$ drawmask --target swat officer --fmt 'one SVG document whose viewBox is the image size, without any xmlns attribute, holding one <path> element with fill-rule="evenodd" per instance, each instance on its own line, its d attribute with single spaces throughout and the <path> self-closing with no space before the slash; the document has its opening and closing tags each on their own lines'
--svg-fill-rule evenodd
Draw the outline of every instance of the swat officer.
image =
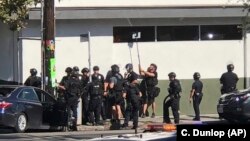
<svg viewBox="0 0 250 141">
<path fill-rule="evenodd" d="M 142 81 L 145 83 L 141 83 L 145 86 L 141 87 L 145 90 L 141 90 L 144 92 L 143 97 L 144 97 L 144 101 L 143 112 L 142 117 L 145 117 L 149 107 L 152 105 L 152 116 L 150 117 L 154 118 L 155 117 L 156 105 L 155 101 L 156 91 L 155 92 L 157 83 L 158 85 L 158 80 L 157 65 L 153 63 L 151 63 L 147 71 L 144 71 L 144 70 L 140 68 L 141 75 L 144 76 L 144 80 Z"/>
<path fill-rule="evenodd" d="M 68 113 L 69 115 L 71 110 L 73 113 L 73 124 L 72 129 L 73 131 L 77 131 L 77 112 L 78 102 L 79 102 L 78 100 L 80 96 L 81 92 L 81 84 L 77 74 L 77 72 L 73 71 L 67 83 L 66 84 L 65 90 L 66 90 L 67 95 L 68 99 L 67 100 L 67 105 Z"/>
<path fill-rule="evenodd" d="M 123 81 L 123 76 L 118 72 L 120 72 L 119 67 L 118 65 L 112 65 L 111 67 L 112 77 L 110 79 L 109 88 L 110 96 L 109 94 L 111 105 L 112 105 L 113 119 L 112 121 L 118 124 L 120 124 L 120 120 L 122 115 L 121 108 L 121 103 L 124 102 L 124 96 Z"/>
<path fill-rule="evenodd" d="M 79 68 L 76 66 L 74 66 L 73 69 L 74 73 L 75 71 L 76 73 L 77 74 L 79 79 L 81 80 L 82 78 L 82 76 L 79 72 Z"/>
<path fill-rule="evenodd" d="M 222 85 L 221 90 L 221 94 L 229 93 L 236 90 L 237 83 L 239 79 L 237 75 L 237 73 L 236 75 L 233 71 L 234 69 L 234 65 L 232 64 L 228 64 L 227 67 L 228 72 L 222 74 L 221 79 L 220 77 L 220 82 Z"/>
<path fill-rule="evenodd" d="M 68 67 L 65 69 L 66 75 L 65 77 L 64 75 L 58 86 L 59 89 L 64 91 L 60 91 L 64 97 L 65 101 L 67 99 L 65 91 L 63 89 L 66 85 L 71 75 L 72 71 L 73 71 L 71 67 Z"/>
<path fill-rule="evenodd" d="M 127 71 L 127 73 L 125 73 L 125 77 L 124 77 L 126 81 L 125 86 L 126 96 L 127 104 L 124 123 L 123 126 L 123 128 L 127 128 L 128 127 L 128 123 L 130 119 L 130 118 L 132 114 L 133 120 L 133 128 L 131 129 L 136 129 L 138 126 L 138 117 L 140 105 L 140 101 L 141 93 L 138 87 L 138 74 L 136 74 L 133 70 L 133 65 L 131 64 L 127 64 L 125 67 Z"/>
<path fill-rule="evenodd" d="M 164 123 L 171 123 L 171 121 L 169 117 L 169 107 L 173 108 L 172 109 L 173 114 L 174 118 L 174 121 L 177 125 L 179 122 L 179 106 L 180 94 L 182 90 L 181 87 L 179 80 L 176 79 L 176 74 L 173 72 L 172 72 L 168 74 L 170 82 L 169 85 L 169 90 L 168 88 L 169 95 L 165 98 L 164 103 L 163 113 L 164 115 Z"/>
<path fill-rule="evenodd" d="M 92 82 L 88 84 L 87 89 L 88 94 L 89 92 L 90 100 L 89 108 L 90 118 L 90 122 L 94 125 L 103 125 L 100 121 L 100 117 L 102 105 L 103 87 L 103 79 L 102 75 L 96 73 L 95 75 L 95 72 L 92 76 Z M 97 68 L 95 67 L 94 67 L 95 69 Z"/>
<path fill-rule="evenodd" d="M 194 82 L 193 81 L 192 88 L 190 94 L 190 100 L 189 98 L 190 104 L 193 99 L 193 106 L 195 114 L 195 118 L 192 120 L 196 120 L 199 121 L 200 119 L 200 113 L 199 106 L 203 96 L 202 90 L 203 88 L 203 84 L 200 80 L 200 74 L 199 72 L 195 72 L 193 76 Z"/>
<path fill-rule="evenodd" d="M 24 85 L 29 86 L 31 86 L 41 88 L 41 77 L 38 77 L 37 74 L 37 70 L 35 68 L 31 68 L 33 69 L 30 69 L 30 75 L 26 80 L 24 84 Z"/>
<path fill-rule="evenodd" d="M 89 70 L 88 68 L 84 68 L 81 70 L 82 74 L 81 82 L 82 96 L 81 94 L 82 102 L 82 124 L 84 125 L 88 124 L 86 123 L 89 122 L 89 96 L 87 92 L 86 87 L 89 81 Z"/>
<path fill-rule="evenodd" d="M 93 72 L 94 72 L 92 75 L 92 80 L 96 80 L 101 84 L 102 92 L 104 91 L 104 77 L 103 75 L 99 73 L 100 68 L 98 66 L 94 66 L 93 68 Z M 106 120 L 106 115 L 107 101 L 106 96 L 105 98 L 103 94 L 100 96 L 102 97 L 101 106 L 101 115 L 103 120 Z"/>
</svg>

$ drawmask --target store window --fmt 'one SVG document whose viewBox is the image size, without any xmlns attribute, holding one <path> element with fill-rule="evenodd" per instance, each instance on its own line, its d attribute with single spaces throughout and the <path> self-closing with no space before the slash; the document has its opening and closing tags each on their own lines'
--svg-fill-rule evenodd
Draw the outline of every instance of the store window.
<svg viewBox="0 0 250 141">
<path fill-rule="evenodd" d="M 188 41 L 199 40 L 199 26 L 158 26 L 157 29 L 157 41 Z"/>
<path fill-rule="evenodd" d="M 135 26 L 133 27 L 114 27 L 113 30 L 113 41 L 114 43 L 127 42 L 136 42 L 134 41 L 143 42 L 150 42 L 155 41 L 155 27 L 153 26 Z"/>
</svg>

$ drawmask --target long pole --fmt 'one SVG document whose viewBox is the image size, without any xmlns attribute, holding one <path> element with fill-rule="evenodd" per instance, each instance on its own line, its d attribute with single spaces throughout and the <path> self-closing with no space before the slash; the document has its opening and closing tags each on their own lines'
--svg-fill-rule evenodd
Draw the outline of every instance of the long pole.
<svg viewBox="0 0 250 141">
<path fill-rule="evenodd" d="M 43 41 L 44 45 L 43 49 L 45 50 L 45 63 L 44 65 L 45 69 L 45 73 L 44 73 L 46 77 L 45 78 L 45 90 L 50 93 L 53 94 L 54 94 L 55 82 L 55 28 L 55 20 L 54 0 L 44 0 L 44 22 L 43 24 L 44 28 L 44 32 Z"/>
<path fill-rule="evenodd" d="M 44 76 L 45 70 L 45 66 L 44 68 L 45 60 L 45 53 L 43 43 L 43 36 L 44 36 L 43 34 L 44 30 L 43 26 L 44 22 L 44 0 L 41 0 L 41 9 L 40 13 L 41 11 L 40 17 L 41 15 L 41 27 L 40 31 L 41 35 L 41 41 L 40 39 L 41 43 L 41 79 L 42 83 L 41 83 L 42 85 L 41 86 L 42 90 L 45 90 L 45 74 Z"/>
<path fill-rule="evenodd" d="M 88 53 L 89 59 L 88 57 L 89 67 L 89 71 L 90 75 L 89 80 L 91 83 L 92 81 L 91 73 L 92 75 L 91 70 L 91 39 L 90 41 L 91 35 L 89 31 L 88 34 Z"/>
</svg>

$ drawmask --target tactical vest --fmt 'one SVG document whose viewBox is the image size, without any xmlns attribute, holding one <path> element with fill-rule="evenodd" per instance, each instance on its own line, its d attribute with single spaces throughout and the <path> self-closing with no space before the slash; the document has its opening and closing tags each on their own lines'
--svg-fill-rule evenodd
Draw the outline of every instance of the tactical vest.
<svg viewBox="0 0 250 141">
<path fill-rule="evenodd" d="M 122 91 L 123 89 L 123 81 L 124 83 L 122 76 L 119 74 L 117 74 L 113 77 L 115 77 L 117 81 L 115 85 L 114 86 L 114 90 L 117 91 Z"/>
<path fill-rule="evenodd" d="M 94 81 L 93 83 L 92 81 L 90 96 L 94 97 L 97 96 L 101 95 L 103 93 L 103 89 L 102 84 L 98 81 Z"/>
<path fill-rule="evenodd" d="M 68 82 L 69 83 L 68 92 L 70 95 L 77 96 L 80 94 L 80 81 L 78 79 L 70 78 Z"/>
</svg>

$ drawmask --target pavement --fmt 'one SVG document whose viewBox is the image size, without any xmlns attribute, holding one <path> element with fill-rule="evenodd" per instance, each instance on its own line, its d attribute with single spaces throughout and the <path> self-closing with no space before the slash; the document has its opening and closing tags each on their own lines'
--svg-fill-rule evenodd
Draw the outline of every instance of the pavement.
<svg viewBox="0 0 250 141">
<path fill-rule="evenodd" d="M 214 121 L 218 121 L 219 119 L 218 114 L 204 114 L 206 115 L 201 115 L 201 121 L 193 121 L 194 116 L 190 115 L 180 115 L 180 123 L 178 124 L 191 124 Z M 158 124 L 163 122 L 163 116 L 157 116 L 154 118 L 149 117 L 143 118 L 139 118 L 138 127 L 139 131 L 140 129 L 142 130 L 146 128 L 148 124 Z M 109 120 L 107 120 L 104 124 L 103 126 L 99 126 L 85 125 L 79 125 L 78 127 L 78 131 L 105 131 L 110 130 L 111 124 Z M 133 128 L 132 127 L 132 121 L 129 122 L 129 127 Z M 173 123 L 173 117 L 170 117 Z M 124 119 L 122 119 L 121 122 L 122 125 Z"/>
</svg>

